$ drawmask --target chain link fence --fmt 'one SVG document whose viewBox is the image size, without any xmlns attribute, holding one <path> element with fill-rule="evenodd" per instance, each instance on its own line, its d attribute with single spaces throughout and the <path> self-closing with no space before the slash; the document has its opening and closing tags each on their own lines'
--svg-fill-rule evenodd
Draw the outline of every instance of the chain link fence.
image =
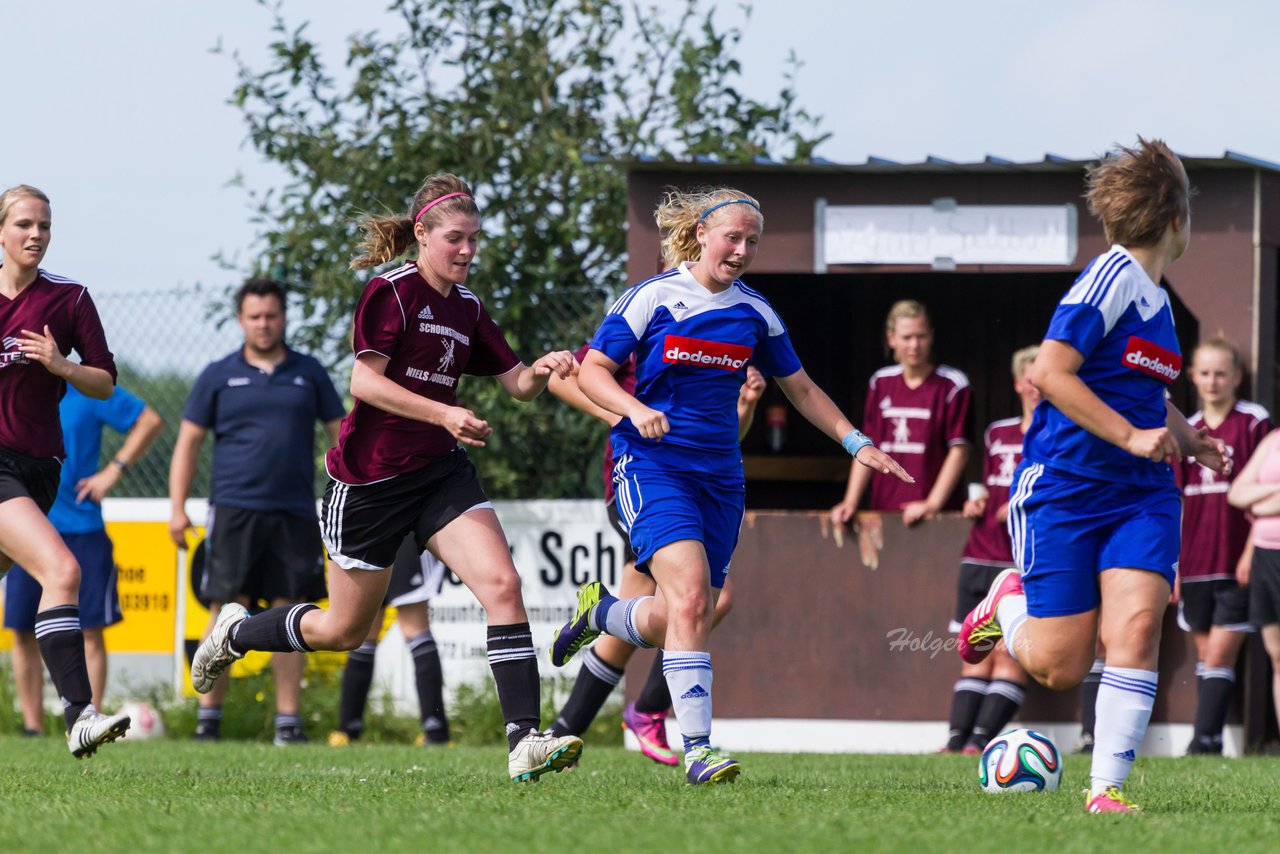
<svg viewBox="0 0 1280 854">
<path fill-rule="evenodd" d="M 163 430 L 146 455 L 132 466 L 112 492 L 113 497 L 167 497 L 169 465 L 188 394 L 198 374 L 209 363 L 241 347 L 243 335 L 231 312 L 230 297 L 224 292 L 202 289 L 178 289 L 172 290 L 93 294 L 116 363 L 121 386 L 147 402 L 164 420 Z M 212 436 L 206 439 L 190 495 L 196 497 L 208 496 Z M 108 429 L 104 434 L 102 465 L 113 458 L 125 437 Z M 318 424 L 315 439 L 317 461 L 328 444 Z M 317 496 L 323 488 L 323 466 L 317 466 Z M 346 388 L 346 378 L 333 377 L 340 392 Z"/>
</svg>

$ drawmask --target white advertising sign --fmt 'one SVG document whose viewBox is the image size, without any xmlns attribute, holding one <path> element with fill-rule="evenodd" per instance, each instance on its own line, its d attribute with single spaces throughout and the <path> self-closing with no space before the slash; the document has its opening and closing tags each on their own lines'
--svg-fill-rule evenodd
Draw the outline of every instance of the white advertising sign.
<svg viewBox="0 0 1280 854">
<path fill-rule="evenodd" d="M 819 256 L 823 265 L 870 264 L 929 264 L 945 270 L 963 264 L 1068 265 L 1074 262 L 1077 250 L 1077 213 L 1075 205 L 1039 206 L 1000 205 L 986 206 L 960 206 L 940 202 L 930 206 L 826 206 L 817 227 L 821 248 Z"/>
</svg>

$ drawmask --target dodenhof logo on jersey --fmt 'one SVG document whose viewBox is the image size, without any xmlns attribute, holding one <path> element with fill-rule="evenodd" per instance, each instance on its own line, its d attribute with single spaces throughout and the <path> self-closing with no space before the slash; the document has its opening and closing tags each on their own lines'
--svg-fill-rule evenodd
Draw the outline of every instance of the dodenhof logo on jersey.
<svg viewBox="0 0 1280 854">
<path fill-rule="evenodd" d="M 1180 374 L 1182 366 L 1182 358 L 1180 354 L 1170 351 L 1142 338 L 1131 336 L 1128 340 L 1124 355 L 1124 361 L 1128 367 L 1141 371 L 1171 384 Z"/>
<path fill-rule="evenodd" d="M 717 368 L 729 371 L 736 371 L 745 367 L 752 354 L 752 348 L 748 346 L 672 335 L 667 335 L 664 339 L 664 362 L 671 364 L 682 364 Z"/>
</svg>

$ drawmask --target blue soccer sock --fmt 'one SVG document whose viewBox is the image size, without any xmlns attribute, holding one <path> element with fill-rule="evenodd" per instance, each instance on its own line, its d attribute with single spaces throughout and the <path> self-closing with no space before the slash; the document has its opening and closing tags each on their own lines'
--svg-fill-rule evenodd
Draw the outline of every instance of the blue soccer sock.
<svg viewBox="0 0 1280 854">
<path fill-rule="evenodd" d="M 665 677 L 671 692 L 673 708 L 683 736 L 686 753 L 696 747 L 709 745 L 712 720 L 712 670 L 709 652 L 665 650 L 663 668 Z"/>
<path fill-rule="evenodd" d="M 1092 755 L 1091 796 L 1099 794 L 1109 786 L 1122 787 L 1135 759 L 1146 732 L 1155 698 L 1158 676 L 1155 671 L 1106 666 L 1100 679 L 1096 709 L 1095 744 Z"/>
<path fill-rule="evenodd" d="M 642 596 L 629 599 L 617 599 L 613 597 L 602 598 L 601 602 L 594 608 L 588 618 L 588 622 L 592 627 L 640 648 L 651 648 L 652 644 L 646 642 L 636 627 L 635 620 L 637 610 L 642 603 L 648 600 L 653 600 L 654 596 Z"/>
</svg>

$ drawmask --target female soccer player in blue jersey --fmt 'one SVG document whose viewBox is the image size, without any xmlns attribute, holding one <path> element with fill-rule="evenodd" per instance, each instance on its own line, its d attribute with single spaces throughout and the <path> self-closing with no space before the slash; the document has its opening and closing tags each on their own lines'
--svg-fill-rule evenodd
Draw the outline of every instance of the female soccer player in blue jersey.
<svg viewBox="0 0 1280 854">
<path fill-rule="evenodd" d="M 664 650 L 664 670 L 684 741 L 686 773 L 689 783 L 728 782 L 740 774 L 740 763 L 710 747 L 712 670 L 707 645 L 713 607 L 728 571 L 744 511 L 745 486 L 738 436 L 737 401 L 749 362 L 774 378 L 800 413 L 847 449 L 860 463 L 909 481 L 908 473 L 859 433 L 803 370 L 782 323 L 765 298 L 739 281 L 756 254 L 763 226 L 759 203 L 739 191 L 725 188 L 701 192 L 670 192 L 656 211 L 657 223 L 664 235 L 662 257 L 692 259 L 628 289 L 611 309 L 596 333 L 577 377 L 580 388 L 595 404 L 622 417 L 612 431 L 616 500 L 640 568 L 655 577 L 657 595 L 618 600 L 596 582 L 582 586 L 574 619 L 556 633 L 551 659 L 558 667 L 603 631 L 640 647 L 659 646 Z M 634 397 L 620 389 L 614 371 L 634 352 L 638 380 Z"/>
<path fill-rule="evenodd" d="M 987 596 L 965 619 L 959 638 L 960 657 L 972 664 L 984 659 L 999 637 L 1028 672 L 1047 687 L 1061 690 L 1078 684 L 1092 667 L 1098 633 L 1106 649 L 1098 695 L 1088 812 L 1131 812 L 1138 809 L 1120 792 L 1143 739 L 1157 688 L 1157 657 L 1162 623 L 1178 565 L 1180 502 L 1170 462 L 1189 455 L 1216 472 L 1228 467 L 1221 443 L 1193 429 L 1165 395 L 1183 367 L 1167 291 L 1159 286 L 1166 269 L 1184 253 L 1190 237 L 1190 185 L 1182 163 L 1163 142 L 1139 139 L 1137 148 L 1119 148 L 1087 170 L 1087 202 L 1113 246 L 1089 265 L 1059 303 L 1030 375 L 1044 396 L 1024 440 L 1024 458 L 1015 475 L 1008 524 L 1018 569 L 997 576 Z"/>
</svg>

